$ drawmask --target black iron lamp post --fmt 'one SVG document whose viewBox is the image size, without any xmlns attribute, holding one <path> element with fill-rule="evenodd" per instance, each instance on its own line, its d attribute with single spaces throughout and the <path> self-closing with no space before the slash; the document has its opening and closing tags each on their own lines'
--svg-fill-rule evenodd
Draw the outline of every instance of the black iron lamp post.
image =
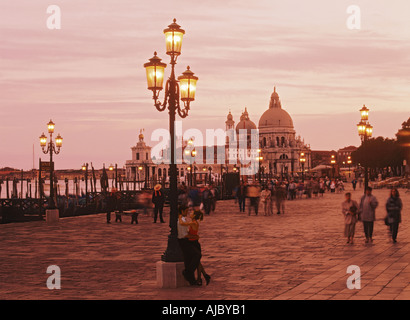
<svg viewBox="0 0 410 320">
<path fill-rule="evenodd" d="M 109 168 L 107 169 L 111 172 L 115 171 L 114 170 L 114 168 L 113 164 L 110 164 Z M 114 172 L 112 175 L 112 183 L 114 180 Z"/>
<path fill-rule="evenodd" d="M 162 104 L 159 100 L 159 93 L 163 89 L 164 71 L 166 64 L 162 63 L 156 52 L 152 58 L 144 66 L 146 70 L 148 89 L 153 92 L 153 98 L 156 109 L 161 112 L 168 108 L 169 114 L 170 142 L 171 146 L 170 173 L 170 191 L 169 195 L 170 205 L 170 231 L 167 248 L 161 259 L 166 262 L 178 262 L 183 261 L 182 254 L 177 239 L 178 202 L 177 201 L 177 173 L 175 159 L 175 122 L 176 112 L 182 118 L 187 117 L 190 109 L 190 102 L 195 100 L 197 78 L 188 66 L 187 70 L 176 80 L 175 73 L 175 65 L 178 57 L 181 53 L 182 38 L 185 32 L 176 22 L 175 18 L 173 22 L 164 31 L 166 42 L 166 53 L 171 57 L 171 74 L 166 82 L 165 89 L 165 96 Z M 183 106 L 179 104 L 181 99 Z"/>
<path fill-rule="evenodd" d="M 47 124 L 48 130 L 49 135 L 50 133 L 50 140 L 47 144 L 47 138 L 44 133 L 40 137 L 40 144 L 42 148 L 44 154 L 50 153 L 50 200 L 49 204 L 48 209 L 56 209 L 56 205 L 54 202 L 54 171 L 53 158 L 53 154 L 59 155 L 63 140 L 59 133 L 57 136 L 54 144 L 52 137 L 55 128 L 55 124 L 51 121 Z"/>
<path fill-rule="evenodd" d="M 358 125 L 357 123 L 358 133 L 362 142 L 362 146 L 365 148 L 366 143 L 368 140 L 372 135 L 373 128 L 368 121 L 369 109 L 364 105 L 362 109 L 360 111 L 361 116 L 361 120 Z M 368 165 L 366 160 L 365 162 L 364 169 L 365 177 L 364 190 L 366 190 L 369 184 L 368 169 Z"/>
<path fill-rule="evenodd" d="M 300 154 L 300 158 L 299 160 L 301 164 L 302 168 L 302 180 L 304 183 L 304 168 L 306 160 L 305 155 L 305 153 L 301 152 Z"/>
<path fill-rule="evenodd" d="M 86 200 L 85 198 L 86 204 L 87 207 L 88 203 L 88 163 L 86 163 L 82 165 L 82 171 L 84 171 L 85 185 L 85 192 Z"/>
<path fill-rule="evenodd" d="M 189 172 L 189 185 L 192 186 L 192 176 L 193 172 L 192 165 L 194 162 L 196 154 L 197 154 L 195 148 L 193 150 L 193 140 L 191 138 L 188 142 L 188 144 L 190 149 L 187 149 L 183 152 L 185 152 L 185 155 L 190 156 L 189 162 L 191 163 L 187 169 Z"/>
</svg>

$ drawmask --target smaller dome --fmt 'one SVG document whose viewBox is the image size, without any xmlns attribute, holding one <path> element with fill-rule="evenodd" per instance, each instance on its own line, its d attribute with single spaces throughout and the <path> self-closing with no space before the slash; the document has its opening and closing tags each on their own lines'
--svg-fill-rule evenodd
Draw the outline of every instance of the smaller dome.
<svg viewBox="0 0 410 320">
<path fill-rule="evenodd" d="M 233 117 L 230 110 L 228 116 L 227 114 L 227 119 L 228 121 L 232 121 L 233 119 Z"/>
<path fill-rule="evenodd" d="M 250 120 L 249 115 L 246 108 L 245 109 L 240 118 L 240 122 L 237 124 L 236 129 L 237 133 L 238 133 L 240 129 L 245 129 L 249 131 L 253 129 L 257 129 L 255 123 Z"/>
</svg>

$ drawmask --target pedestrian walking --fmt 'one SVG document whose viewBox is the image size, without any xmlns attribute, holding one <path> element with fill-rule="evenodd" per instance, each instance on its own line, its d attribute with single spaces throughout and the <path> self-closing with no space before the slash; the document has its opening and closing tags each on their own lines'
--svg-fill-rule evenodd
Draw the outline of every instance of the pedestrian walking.
<svg viewBox="0 0 410 320">
<path fill-rule="evenodd" d="M 325 181 L 322 179 L 320 179 L 319 186 L 319 192 L 323 198 L 325 190 L 326 186 Z"/>
<path fill-rule="evenodd" d="M 247 193 L 246 189 L 247 187 L 246 183 L 242 181 L 238 187 L 237 194 L 238 201 L 239 205 L 240 212 L 245 212 L 246 193 Z"/>
<path fill-rule="evenodd" d="M 111 218 L 111 214 L 116 208 L 117 199 L 116 195 L 117 189 L 113 188 L 112 188 L 110 193 L 107 194 L 106 199 L 107 210 L 106 217 L 107 224 L 110 224 Z"/>
<path fill-rule="evenodd" d="M 373 242 L 373 235 L 374 221 L 376 220 L 375 215 L 375 211 L 378 205 L 378 202 L 375 196 L 372 195 L 372 188 L 367 186 L 365 193 L 361 198 L 359 211 L 361 221 L 363 222 L 364 231 L 366 239 L 366 243 Z"/>
<path fill-rule="evenodd" d="M 357 180 L 354 178 L 351 183 L 352 183 L 353 190 L 355 191 L 356 190 Z"/>
<path fill-rule="evenodd" d="M 206 185 L 202 193 L 202 202 L 204 210 L 206 215 L 210 215 L 211 208 L 211 204 L 213 200 L 213 196 L 211 192 L 208 187 Z"/>
<path fill-rule="evenodd" d="M 248 214 L 250 217 L 251 213 L 251 209 L 254 208 L 255 215 L 258 215 L 258 211 L 260 196 L 260 188 L 258 184 L 256 183 L 253 184 L 247 187 L 247 196 L 250 200 L 249 201 L 249 205 Z"/>
<path fill-rule="evenodd" d="M 211 201 L 211 211 L 215 213 L 216 205 L 218 198 L 219 194 L 218 193 L 218 189 L 212 184 L 211 183 L 210 190 L 212 196 Z"/>
<path fill-rule="evenodd" d="M 399 225 L 401 222 L 401 212 L 403 205 L 398 190 L 394 188 L 390 190 L 390 195 L 386 203 L 386 209 L 387 213 L 386 220 L 386 224 L 389 226 L 392 240 L 395 244 L 397 241 L 397 237 Z"/>
<path fill-rule="evenodd" d="M 270 215 L 272 215 L 272 202 L 271 204 L 272 196 L 271 191 L 265 186 L 262 191 L 261 194 L 261 202 L 263 203 L 264 207 L 264 214 L 265 216 Z"/>
<path fill-rule="evenodd" d="M 357 222 L 358 218 L 358 216 L 359 206 L 357 202 L 351 199 L 351 193 L 346 193 L 345 196 L 345 200 L 342 204 L 342 212 L 344 216 L 344 221 L 345 225 L 344 234 L 346 238 L 347 236 L 347 243 L 349 243 L 353 244 L 353 240 L 355 232 L 355 226 Z"/>
<path fill-rule="evenodd" d="M 157 184 L 154 188 L 154 190 L 152 196 L 152 202 L 154 205 L 154 223 L 156 223 L 157 219 L 159 213 L 161 223 L 166 223 L 163 219 L 163 209 L 165 201 L 165 197 L 164 193 L 162 189 L 162 185 L 161 184 Z"/>
<path fill-rule="evenodd" d="M 279 182 L 277 182 L 274 195 L 277 213 L 279 215 L 280 215 L 282 211 L 283 215 L 285 212 L 285 206 L 284 206 L 286 195 L 286 190 L 284 185 L 283 185 Z"/>
</svg>

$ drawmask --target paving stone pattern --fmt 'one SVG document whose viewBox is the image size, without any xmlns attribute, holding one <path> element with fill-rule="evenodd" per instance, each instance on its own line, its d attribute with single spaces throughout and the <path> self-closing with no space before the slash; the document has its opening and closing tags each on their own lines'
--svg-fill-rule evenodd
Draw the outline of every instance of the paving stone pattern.
<svg viewBox="0 0 410 320">
<path fill-rule="evenodd" d="M 258 216 L 239 213 L 238 205 L 232 200 L 218 202 L 216 212 L 205 218 L 200 227 L 200 240 L 203 250 L 203 265 L 212 278 L 209 286 L 162 289 L 156 288 L 156 274 L 155 265 L 166 247 L 169 228 L 168 224 L 154 224 L 151 216 L 140 215 L 138 225 L 130 225 L 130 217 L 124 217 L 123 222 L 106 224 L 104 214 L 60 219 L 60 224 L 48 225 L 42 221 L 0 225 L 0 299 L 173 299 L 218 299 L 260 299 L 410 299 L 410 236 L 409 219 L 410 193 L 400 190 L 404 206 L 403 221 L 399 228 L 398 243 L 392 244 L 383 221 L 388 190 L 373 190 L 380 203 L 377 210 L 373 244 L 365 244 L 362 223 L 357 223 L 355 244 L 347 244 L 343 234 L 343 218 L 341 212 L 341 203 L 344 198 L 343 194 L 325 194 L 324 198 L 287 201 L 285 215 L 264 216 L 262 205 Z M 49 290 L 45 284 L 49 275 L 46 271 L 49 265 L 59 265 L 62 275 L 61 290 Z M 351 264 L 361 267 L 361 290 L 351 290 L 346 287 L 347 269 Z M 362 190 L 353 192 L 353 199 L 359 200 Z"/>
</svg>

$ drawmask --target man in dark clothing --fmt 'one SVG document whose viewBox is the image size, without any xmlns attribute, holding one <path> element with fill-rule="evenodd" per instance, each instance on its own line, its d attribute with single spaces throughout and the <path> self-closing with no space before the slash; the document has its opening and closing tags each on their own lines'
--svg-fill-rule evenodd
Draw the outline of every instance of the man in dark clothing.
<svg viewBox="0 0 410 320">
<path fill-rule="evenodd" d="M 202 202 L 204 206 L 205 214 L 208 215 L 210 214 L 211 208 L 211 204 L 213 196 L 211 192 L 207 186 L 206 185 L 205 189 L 202 194 Z"/>
<path fill-rule="evenodd" d="M 115 210 L 117 205 L 116 189 L 114 187 L 109 194 L 107 196 L 107 212 L 106 216 L 107 224 L 109 224 L 111 220 L 111 212 Z"/>
<path fill-rule="evenodd" d="M 158 184 L 154 187 L 154 191 L 152 197 L 152 203 L 154 203 L 154 223 L 156 223 L 159 212 L 160 218 L 160 222 L 162 223 L 166 223 L 163 219 L 163 209 L 165 201 L 165 197 L 164 193 L 162 189 L 162 185 Z"/>
<path fill-rule="evenodd" d="M 245 212 L 246 188 L 246 184 L 243 182 L 242 181 L 238 187 L 237 194 L 237 195 L 239 206 L 240 212 Z"/>
<path fill-rule="evenodd" d="M 353 190 L 356 190 L 357 181 L 358 180 L 354 179 L 352 181 Z"/>
</svg>

